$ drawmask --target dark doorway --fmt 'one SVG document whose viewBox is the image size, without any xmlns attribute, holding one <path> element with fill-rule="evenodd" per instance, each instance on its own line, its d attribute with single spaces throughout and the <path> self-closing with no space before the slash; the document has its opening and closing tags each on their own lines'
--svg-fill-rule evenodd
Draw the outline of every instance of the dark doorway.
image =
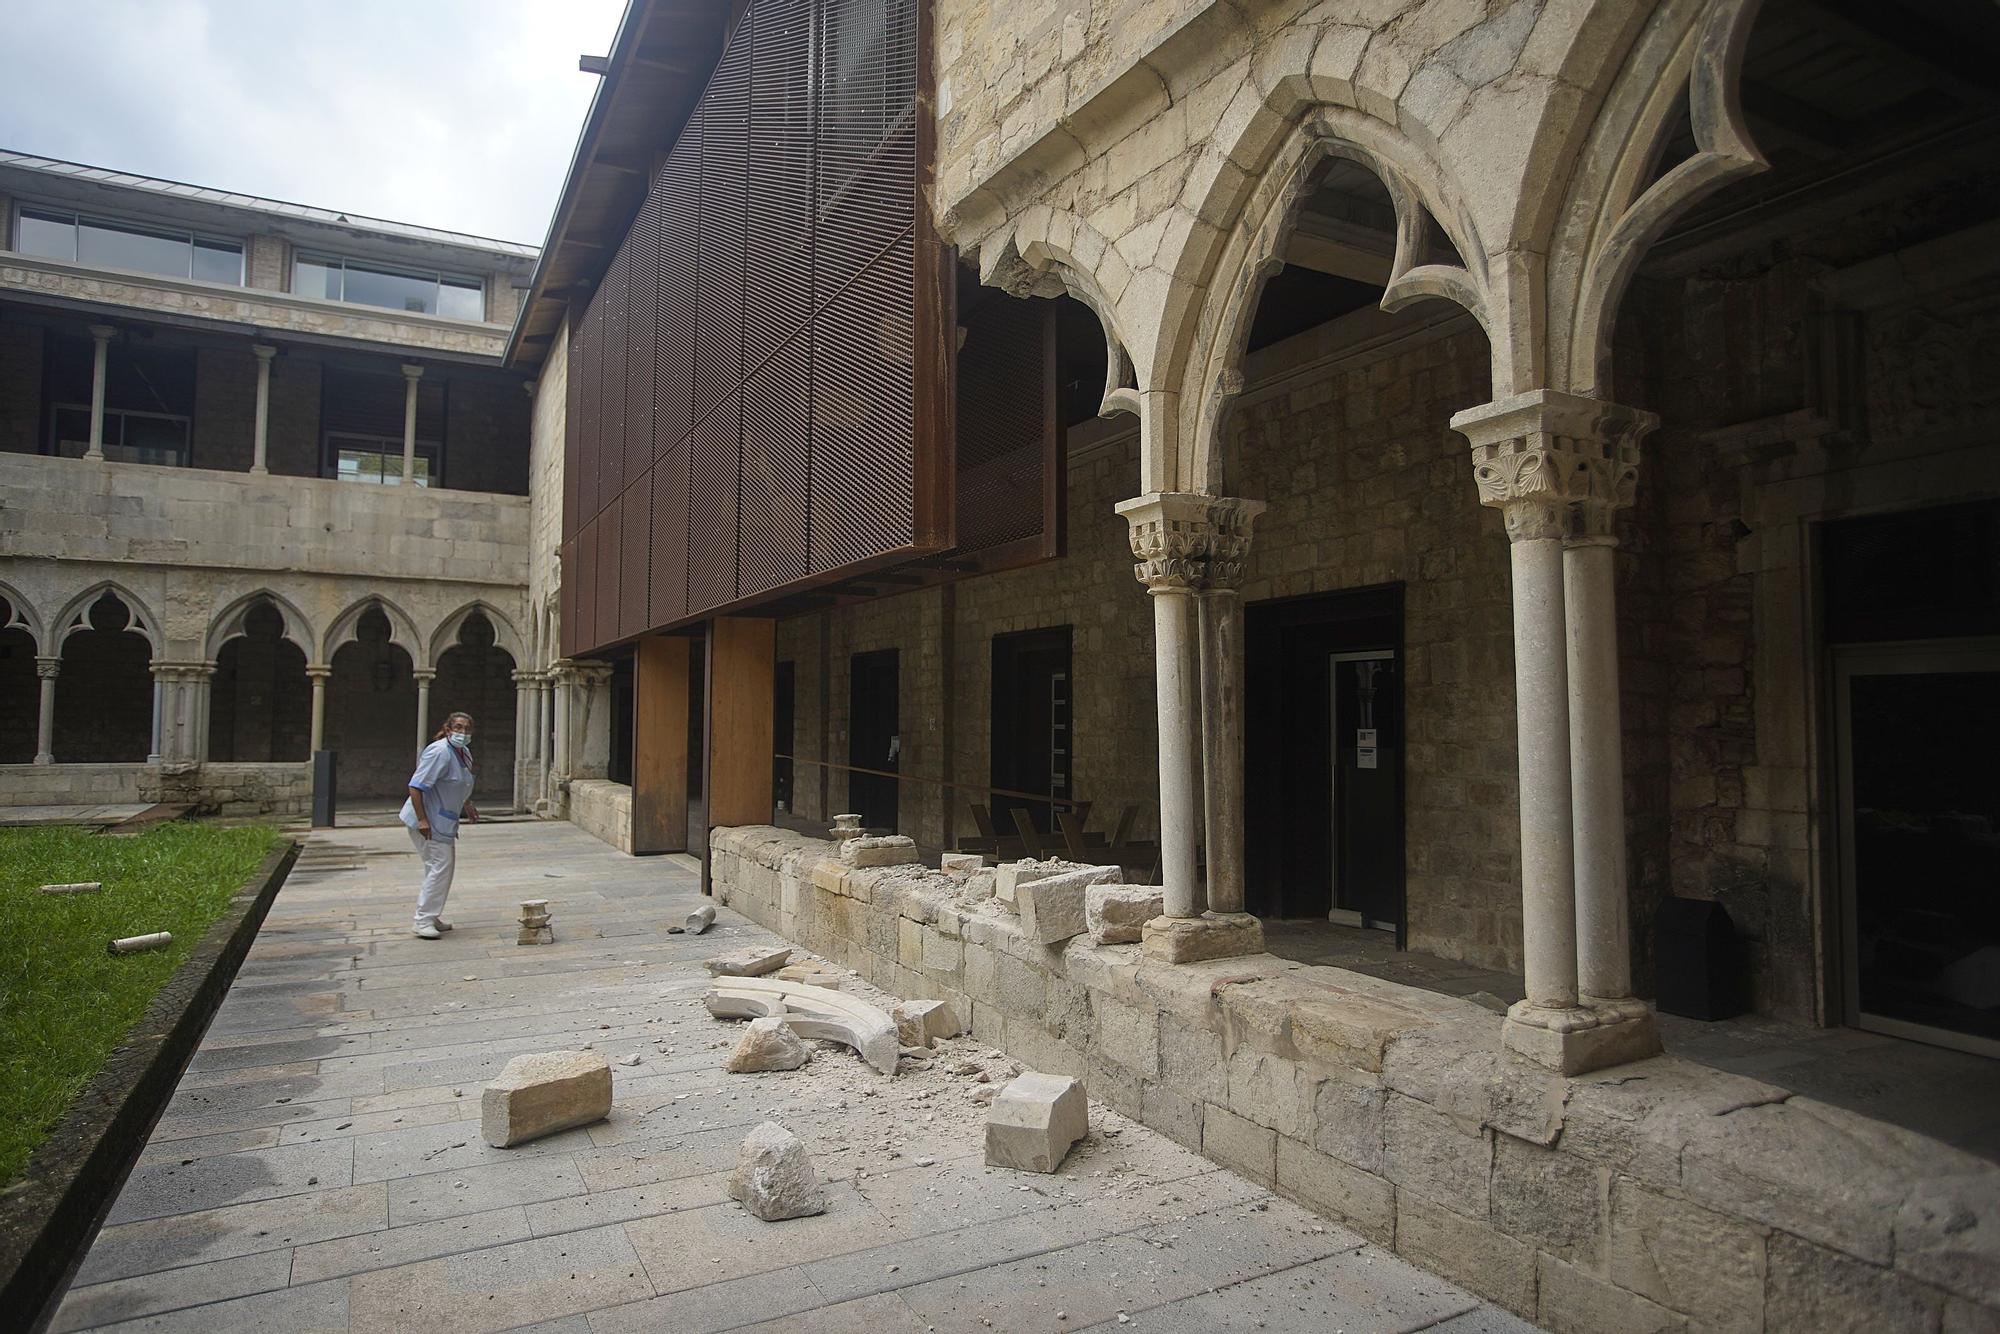
<svg viewBox="0 0 2000 1334">
<path fill-rule="evenodd" d="M 850 697 L 850 733 L 848 762 L 857 772 L 849 773 L 849 803 L 851 810 L 860 814 L 864 828 L 896 833 L 899 819 L 899 780 L 891 775 L 900 773 L 899 650 L 889 649 L 851 656 Z"/>
<path fill-rule="evenodd" d="M 243 633 L 227 641 L 217 655 L 217 669 L 211 685 L 208 756 L 218 762 L 280 762 L 309 760 L 311 693 L 304 651 L 285 637 L 284 619 L 273 604 L 266 600 L 251 608 L 242 619 Z"/>
<path fill-rule="evenodd" d="M 633 769 L 635 713 L 634 658 L 629 652 L 614 660 L 611 683 L 612 727 L 607 776 L 611 781 L 629 785 L 632 781 Z"/>
<path fill-rule="evenodd" d="M 793 809 L 793 762 L 790 757 L 794 754 L 795 664 L 790 661 L 776 663 L 774 674 L 773 729 L 774 760 L 773 781 L 774 802 L 779 812 L 790 813 Z"/>
<path fill-rule="evenodd" d="M 517 692 L 513 677 L 517 665 L 512 654 L 498 645 L 496 628 L 483 612 L 475 609 L 463 620 L 452 645 L 440 654 L 430 696 L 431 716 L 423 721 L 427 736 L 443 725 L 451 711 L 469 712 L 475 720 L 475 752 L 481 796 L 495 809 L 513 797 Z"/>
<path fill-rule="evenodd" d="M 1072 629 L 1063 626 L 994 637 L 992 646 L 991 753 L 990 780 L 994 788 L 1061 799 L 1071 798 L 1072 736 Z M 1012 809 L 1025 809 L 1039 831 L 1052 831 L 1052 803 L 1034 802 L 994 793 L 991 812 L 998 828 L 1012 831 Z"/>
<path fill-rule="evenodd" d="M 1246 613 L 1246 892 L 1250 911 L 1268 917 L 1335 920 L 1396 931 L 1400 945 L 1404 923 L 1402 589 L 1397 586 L 1254 604 Z"/>
</svg>

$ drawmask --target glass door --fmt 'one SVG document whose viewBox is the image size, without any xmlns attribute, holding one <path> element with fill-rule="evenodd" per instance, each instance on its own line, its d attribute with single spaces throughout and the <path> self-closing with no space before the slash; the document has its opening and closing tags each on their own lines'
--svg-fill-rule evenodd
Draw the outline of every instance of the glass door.
<svg viewBox="0 0 2000 1334">
<path fill-rule="evenodd" d="M 1961 640 L 1842 648 L 1835 651 L 1841 878 L 1848 1017 L 1861 1028 L 2000 1057 L 2000 762 L 2000 640 Z"/>
</svg>

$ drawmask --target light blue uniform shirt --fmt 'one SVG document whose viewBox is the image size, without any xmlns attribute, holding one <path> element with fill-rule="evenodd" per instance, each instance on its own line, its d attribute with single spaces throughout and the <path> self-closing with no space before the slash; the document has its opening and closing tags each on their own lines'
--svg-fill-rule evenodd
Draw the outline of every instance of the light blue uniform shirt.
<svg viewBox="0 0 2000 1334">
<path fill-rule="evenodd" d="M 425 746 L 407 786 L 423 793 L 426 815 L 431 826 L 431 838 L 455 839 L 461 814 L 473 791 L 475 776 L 469 749 L 460 753 L 447 740 L 439 739 Z M 411 829 L 417 828 L 418 818 L 413 804 L 407 797 L 400 814 L 401 821 Z"/>
</svg>

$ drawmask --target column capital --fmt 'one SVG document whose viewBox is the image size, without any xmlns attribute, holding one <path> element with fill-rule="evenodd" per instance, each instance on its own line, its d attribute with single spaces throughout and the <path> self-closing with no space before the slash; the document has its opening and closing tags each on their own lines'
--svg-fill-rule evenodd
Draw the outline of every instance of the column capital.
<svg viewBox="0 0 2000 1334">
<path fill-rule="evenodd" d="M 37 677 L 46 680 L 53 680 L 58 678 L 63 660 L 58 656 L 42 656 L 38 655 L 35 659 Z"/>
<path fill-rule="evenodd" d="M 1510 540 L 1567 539 L 1585 544 L 1611 541 L 1615 511 L 1634 502 L 1640 458 L 1640 440 L 1659 424 L 1656 415 L 1607 401 L 1540 388 L 1457 413 L 1450 424 L 1470 442 L 1481 503 L 1502 510 Z"/>
<path fill-rule="evenodd" d="M 118 333 L 118 327 L 106 324 L 92 324 L 88 326 L 88 331 L 95 340 L 100 343 L 107 342 Z"/>
<path fill-rule="evenodd" d="M 428 683 L 434 681 L 438 673 L 435 668 L 420 668 L 412 668 L 412 678 L 421 683 Z"/>
<path fill-rule="evenodd" d="M 405 363 L 400 367 L 403 376 L 412 383 L 421 379 L 424 374 L 425 369 L 422 365 Z"/>
<path fill-rule="evenodd" d="M 251 351 L 260 362 L 268 364 L 276 354 L 278 350 L 275 346 L 264 344 L 251 344 Z"/>
<path fill-rule="evenodd" d="M 1119 503 L 1114 509 L 1128 520 L 1131 550 L 1136 558 L 1135 577 L 1153 593 L 1187 592 L 1206 587 L 1227 588 L 1239 583 L 1254 520 L 1266 507 L 1265 502 L 1197 493 L 1153 492 Z"/>
<path fill-rule="evenodd" d="M 154 660 L 150 665 L 151 674 L 157 679 L 164 681 L 204 681 L 212 677 L 216 669 L 215 663 L 198 660 Z"/>
<path fill-rule="evenodd" d="M 329 680 L 333 674 L 332 666 L 314 665 L 309 665 L 305 670 L 307 677 L 317 683 Z"/>
<path fill-rule="evenodd" d="M 1209 557 L 1204 575 L 1204 589 L 1210 591 L 1234 591 L 1240 587 L 1251 541 L 1251 531 L 1255 521 L 1268 507 L 1266 502 L 1246 498 L 1217 496 L 1210 498 L 1209 508 L 1212 527 Z"/>
</svg>

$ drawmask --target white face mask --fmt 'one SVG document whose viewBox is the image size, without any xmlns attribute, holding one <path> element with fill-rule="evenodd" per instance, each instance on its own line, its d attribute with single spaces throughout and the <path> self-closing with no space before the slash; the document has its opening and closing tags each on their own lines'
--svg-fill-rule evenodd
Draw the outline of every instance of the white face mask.
<svg viewBox="0 0 2000 1334">
<path fill-rule="evenodd" d="M 461 731 L 451 731 L 447 738 L 452 745 L 461 749 L 469 748 L 471 741 L 471 734 Z"/>
</svg>

